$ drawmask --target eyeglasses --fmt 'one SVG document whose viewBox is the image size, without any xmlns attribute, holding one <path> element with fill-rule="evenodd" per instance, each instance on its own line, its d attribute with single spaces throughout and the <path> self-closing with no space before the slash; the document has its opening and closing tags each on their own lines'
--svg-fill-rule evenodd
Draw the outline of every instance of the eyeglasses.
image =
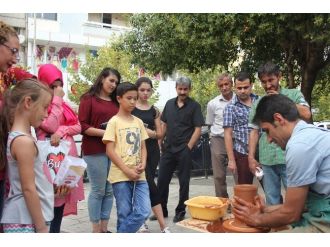
<svg viewBox="0 0 330 247">
<path fill-rule="evenodd" d="M 20 58 L 19 53 L 19 49 L 15 48 L 12 48 L 7 45 L 3 43 L 0 45 L 2 45 L 8 48 L 11 52 L 13 56 L 15 55 L 17 60 L 21 59 Z"/>
</svg>

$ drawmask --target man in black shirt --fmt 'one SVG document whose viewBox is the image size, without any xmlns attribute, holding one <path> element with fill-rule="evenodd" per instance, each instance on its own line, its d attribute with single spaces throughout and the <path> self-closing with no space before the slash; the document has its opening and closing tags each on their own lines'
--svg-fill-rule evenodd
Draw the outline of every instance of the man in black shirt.
<svg viewBox="0 0 330 247">
<path fill-rule="evenodd" d="M 164 217 L 168 217 L 167 203 L 168 201 L 169 186 L 173 173 L 177 168 L 180 187 L 179 194 L 179 202 L 176 208 L 175 217 L 173 218 L 173 222 L 177 222 L 183 220 L 185 215 L 185 206 L 184 202 L 189 199 L 189 188 L 191 164 L 192 164 L 191 151 L 194 146 L 199 139 L 201 134 L 201 128 L 204 122 L 200 104 L 188 97 L 191 89 L 191 80 L 186 77 L 181 77 L 177 79 L 176 84 L 177 97 L 172 99 L 168 100 L 162 113 L 161 119 L 163 128 L 162 131 L 165 138 L 164 145 L 162 152 L 159 169 L 158 184 L 157 184 L 161 198 Z"/>
</svg>

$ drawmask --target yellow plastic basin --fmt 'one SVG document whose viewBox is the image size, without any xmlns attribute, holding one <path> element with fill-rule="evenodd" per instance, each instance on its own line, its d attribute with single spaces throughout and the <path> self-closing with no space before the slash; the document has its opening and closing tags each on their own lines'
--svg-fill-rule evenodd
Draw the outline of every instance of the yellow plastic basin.
<svg viewBox="0 0 330 247">
<path fill-rule="evenodd" d="M 208 196 L 198 196 L 185 201 L 185 205 L 187 205 L 188 209 L 189 212 L 192 218 L 210 221 L 214 221 L 219 219 L 225 215 L 229 204 L 228 198 L 224 198 Z"/>
</svg>

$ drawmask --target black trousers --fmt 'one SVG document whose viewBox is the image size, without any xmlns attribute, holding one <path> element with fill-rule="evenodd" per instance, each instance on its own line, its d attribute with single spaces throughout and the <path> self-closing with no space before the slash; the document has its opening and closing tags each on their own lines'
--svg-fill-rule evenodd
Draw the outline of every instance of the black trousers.
<svg viewBox="0 0 330 247">
<path fill-rule="evenodd" d="M 147 181 L 149 189 L 151 205 L 153 207 L 161 203 L 161 201 L 158 189 L 154 179 L 155 179 L 156 170 L 160 159 L 160 152 L 159 147 L 157 142 L 153 142 L 155 143 L 147 143 L 147 154 L 148 152 L 147 159 L 147 163 L 145 171 Z"/>
<path fill-rule="evenodd" d="M 48 232 L 53 233 L 60 233 L 61 223 L 62 223 L 63 213 L 65 205 L 64 203 L 62 206 L 58 207 L 54 207 L 54 217 L 52 221 L 51 220 L 50 231 Z"/>
<path fill-rule="evenodd" d="M 176 215 L 180 212 L 185 211 L 186 206 L 184 202 L 189 199 L 189 187 L 191 167 L 192 161 L 191 155 L 191 151 L 187 146 L 179 152 L 173 153 L 167 150 L 161 156 L 160 160 L 158 180 L 157 184 L 159 191 L 164 216 L 168 215 L 167 205 L 169 192 L 169 185 L 173 175 L 174 171 L 177 170 L 178 174 L 177 172 L 180 187 L 179 192 L 179 201 L 175 211 Z"/>
</svg>

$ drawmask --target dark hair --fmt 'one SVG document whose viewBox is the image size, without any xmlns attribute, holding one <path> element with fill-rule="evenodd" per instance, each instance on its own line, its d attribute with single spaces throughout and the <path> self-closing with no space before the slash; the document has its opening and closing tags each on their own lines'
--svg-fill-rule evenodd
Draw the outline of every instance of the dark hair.
<svg viewBox="0 0 330 247">
<path fill-rule="evenodd" d="M 112 101 L 118 104 L 116 97 L 116 93 L 118 85 L 119 85 L 121 80 L 121 76 L 119 72 L 115 69 L 110 67 L 105 67 L 100 73 L 96 79 L 94 83 L 88 91 L 80 97 L 82 98 L 87 95 L 93 96 L 95 95 L 99 95 L 102 88 L 102 80 L 112 74 L 116 76 L 118 80 L 117 86 L 115 90 L 110 94 L 110 97 Z"/>
<path fill-rule="evenodd" d="M 251 78 L 249 74 L 250 73 L 244 72 L 246 71 L 242 71 L 240 72 L 236 75 L 235 80 L 236 82 L 236 80 L 241 82 L 248 79 L 250 82 L 251 84 L 252 82 Z"/>
<path fill-rule="evenodd" d="M 142 77 L 138 78 L 136 82 L 135 81 L 135 85 L 136 85 L 138 89 L 140 87 L 142 83 L 146 83 L 150 85 L 151 88 L 153 88 L 153 85 L 151 80 L 147 77 Z"/>
<path fill-rule="evenodd" d="M 119 84 L 117 88 L 117 96 L 121 97 L 126 93 L 129 91 L 138 91 L 138 89 L 136 85 L 129 82 L 124 82 L 120 84 Z"/>
<path fill-rule="evenodd" d="M 18 39 L 18 35 L 14 28 L 13 28 L 5 23 L 1 21 L 0 22 L 0 44 L 3 44 L 8 41 L 8 40 L 10 36 L 15 37 Z"/>
<path fill-rule="evenodd" d="M 265 96 L 259 101 L 259 102 L 256 109 L 256 113 L 253 120 L 253 123 L 258 125 L 262 122 L 267 122 L 273 124 L 274 122 L 274 114 L 277 113 L 281 114 L 283 117 L 289 121 L 296 121 L 299 117 L 299 113 L 295 103 L 292 100 L 285 96 L 280 94 L 273 94 Z"/>
<path fill-rule="evenodd" d="M 279 76 L 281 74 L 280 67 L 272 62 L 270 61 L 267 62 L 259 66 L 258 71 L 257 69 L 259 79 L 261 79 L 262 76 L 267 75 L 274 75 Z"/>
<path fill-rule="evenodd" d="M 1 123 L 0 136 L 1 140 L 0 161 L 0 171 L 6 163 L 6 148 L 8 136 L 8 133 L 10 130 L 14 120 L 14 115 L 17 108 L 21 106 L 21 104 L 25 97 L 31 97 L 32 101 L 35 102 L 40 98 L 42 91 L 46 91 L 51 95 L 52 93 L 49 88 L 49 87 L 41 83 L 35 79 L 26 79 L 17 83 L 13 88 L 9 89 L 5 92 L 4 98 L 4 102 L 3 107 L 1 113 Z"/>
</svg>

